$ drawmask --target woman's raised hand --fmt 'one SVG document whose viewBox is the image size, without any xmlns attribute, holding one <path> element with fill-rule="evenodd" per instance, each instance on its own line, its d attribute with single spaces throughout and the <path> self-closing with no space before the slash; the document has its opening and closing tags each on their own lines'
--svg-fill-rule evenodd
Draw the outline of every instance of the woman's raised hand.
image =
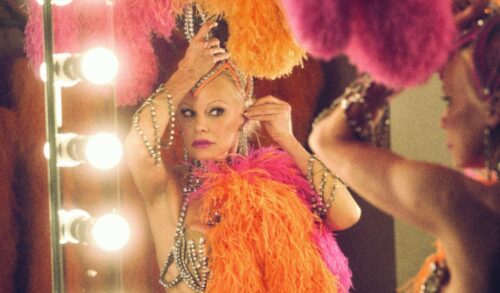
<svg viewBox="0 0 500 293">
<path fill-rule="evenodd" d="M 245 117 L 251 120 L 256 120 L 261 122 L 261 124 L 266 130 L 275 143 L 281 146 L 287 140 L 291 138 L 295 139 L 293 135 L 291 119 L 291 106 L 286 102 L 272 96 L 266 96 L 259 99 L 251 106 L 248 109 L 244 114 Z"/>
<path fill-rule="evenodd" d="M 190 75 L 196 82 L 203 77 L 213 67 L 215 63 L 228 59 L 229 55 L 224 48 L 220 48 L 220 40 L 216 38 L 209 38 L 210 34 L 209 33 L 211 29 L 217 26 L 216 22 L 210 21 L 203 24 L 196 35 L 192 38 L 191 42 L 186 51 L 185 55 L 179 63 L 179 71 L 183 71 Z"/>
</svg>

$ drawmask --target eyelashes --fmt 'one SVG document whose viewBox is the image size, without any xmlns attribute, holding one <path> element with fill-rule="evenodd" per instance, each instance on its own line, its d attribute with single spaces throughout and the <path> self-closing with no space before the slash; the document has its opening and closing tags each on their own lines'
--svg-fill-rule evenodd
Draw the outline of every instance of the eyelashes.
<svg viewBox="0 0 500 293">
<path fill-rule="evenodd" d="M 209 116 L 218 117 L 224 114 L 225 110 L 225 109 L 220 107 L 216 107 L 209 110 L 208 113 Z M 183 117 L 187 118 L 191 118 L 195 116 L 196 116 L 196 114 L 193 110 L 189 109 L 181 109 L 180 112 Z"/>
<path fill-rule="evenodd" d="M 180 112 L 182 116 L 187 118 L 194 117 L 194 113 L 195 114 L 192 110 L 188 109 L 181 109 Z"/>
<path fill-rule="evenodd" d="M 224 115 L 225 109 L 218 107 L 216 108 L 214 108 L 210 110 L 209 115 L 211 116 L 215 116 L 217 117 L 222 115 L 223 113 Z"/>
</svg>

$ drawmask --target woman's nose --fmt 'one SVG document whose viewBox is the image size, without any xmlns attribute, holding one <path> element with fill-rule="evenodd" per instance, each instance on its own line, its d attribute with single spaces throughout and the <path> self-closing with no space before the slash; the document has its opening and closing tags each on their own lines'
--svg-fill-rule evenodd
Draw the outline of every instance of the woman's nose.
<svg viewBox="0 0 500 293">
<path fill-rule="evenodd" d="M 198 116 L 196 119 L 195 124 L 195 131 L 198 132 L 206 132 L 208 131 L 207 120 L 202 117 Z"/>
</svg>

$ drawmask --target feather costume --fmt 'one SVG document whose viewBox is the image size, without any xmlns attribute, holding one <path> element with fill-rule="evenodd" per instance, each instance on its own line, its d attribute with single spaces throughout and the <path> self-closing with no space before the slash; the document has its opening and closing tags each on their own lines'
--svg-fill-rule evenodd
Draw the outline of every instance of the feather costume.
<svg viewBox="0 0 500 293">
<path fill-rule="evenodd" d="M 207 292 L 347 292 L 351 286 L 351 273 L 348 267 L 347 259 L 340 250 L 332 234 L 311 211 L 309 200 L 314 192 L 293 161 L 286 153 L 270 147 L 252 152 L 248 157 L 238 156 L 233 157 L 230 164 L 206 164 L 204 171 L 194 171 L 205 182 L 189 199 L 202 198 L 201 215 L 209 215 L 215 211 L 220 212 L 221 221 L 208 231 L 207 239 L 210 248 L 209 259 L 209 266 L 211 274 L 207 287 Z"/>
</svg>

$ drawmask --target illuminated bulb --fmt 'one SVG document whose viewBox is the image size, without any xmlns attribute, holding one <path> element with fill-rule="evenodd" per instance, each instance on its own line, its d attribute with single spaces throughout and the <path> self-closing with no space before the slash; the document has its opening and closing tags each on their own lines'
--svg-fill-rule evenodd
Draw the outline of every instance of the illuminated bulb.
<svg viewBox="0 0 500 293">
<path fill-rule="evenodd" d="M 59 210 L 60 236 L 60 244 L 72 243 L 75 244 L 82 243 L 95 245 L 104 250 L 111 251 L 115 251 L 120 249 L 127 243 L 130 236 L 130 230 L 127 222 L 120 214 L 112 213 L 108 214 L 96 219 L 90 216 L 86 211 L 79 209 L 74 209 L 69 211 Z"/>
<path fill-rule="evenodd" d="M 91 232 L 92 238 L 96 245 L 105 250 L 109 251 L 113 251 L 121 249 L 128 241 L 130 234 L 130 232 L 128 224 L 124 218 L 117 214 L 113 213 L 100 217 L 93 225 Z"/>
<path fill-rule="evenodd" d="M 57 156 L 58 154 L 57 166 L 62 167 L 74 167 L 86 162 L 99 169 L 109 169 L 117 165 L 121 159 L 123 154 L 123 149 L 120 141 L 115 135 L 107 133 L 102 133 L 90 136 L 84 136 L 73 133 L 62 133 L 57 135 Z M 49 145 L 47 142 L 44 146 L 44 155 L 48 160 L 50 157 L 50 152 Z"/>
<path fill-rule="evenodd" d="M 54 4 L 58 6 L 63 6 L 67 5 L 73 1 L 71 0 L 52 0 L 51 3 L 52 4 Z M 39 5 L 43 5 L 45 1 L 43 0 L 37 0 L 37 2 Z"/>
<path fill-rule="evenodd" d="M 85 148 L 85 155 L 86 161 L 96 168 L 101 169 L 108 169 L 113 167 L 117 165 L 121 159 L 123 153 L 123 149 L 121 144 L 117 137 L 111 134 L 106 133 L 103 133 L 92 136 L 88 141 Z"/>
<path fill-rule="evenodd" d="M 103 84 L 108 83 L 114 80 L 118 72 L 118 61 L 113 52 L 108 49 L 99 47 L 90 50 L 84 54 L 81 63 L 81 70 L 84 78 L 95 84 Z"/>
</svg>

